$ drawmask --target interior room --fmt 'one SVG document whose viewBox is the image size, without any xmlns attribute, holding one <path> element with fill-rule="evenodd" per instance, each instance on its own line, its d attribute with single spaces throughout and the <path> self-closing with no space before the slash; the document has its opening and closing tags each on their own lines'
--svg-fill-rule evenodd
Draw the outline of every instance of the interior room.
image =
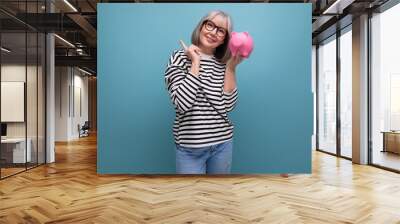
<svg viewBox="0 0 400 224">
<path fill-rule="evenodd" d="M 284 223 L 400 223 L 400 70 L 400 30 L 400 0 L 220 0 L 214 1 L 130 0 L 0 0 L 0 129 L 1 133 L 0 156 L 0 223 Z M 119 73 L 103 69 L 105 64 L 129 62 L 132 58 L 121 57 L 135 45 L 117 47 L 116 41 L 135 39 L 116 32 L 108 33 L 109 41 L 104 46 L 104 21 L 99 10 L 118 5 L 127 8 L 143 9 L 135 13 L 156 17 L 156 11 L 146 11 L 144 6 L 162 6 L 170 17 L 160 20 L 166 29 L 179 29 L 191 23 L 195 16 L 179 20 L 177 25 L 168 23 L 180 7 L 188 7 L 186 13 L 197 12 L 198 7 L 211 6 L 215 3 L 224 6 L 253 4 L 265 7 L 309 7 L 308 22 L 303 26 L 312 29 L 307 33 L 310 55 L 304 91 L 309 94 L 310 130 L 291 132 L 290 127 L 279 126 L 274 130 L 268 129 L 261 141 L 267 145 L 273 140 L 287 144 L 300 138 L 311 146 L 307 149 L 309 172 L 289 172 L 264 166 L 276 172 L 254 173 L 191 174 L 178 172 L 178 153 L 196 153 L 176 143 L 171 156 L 157 154 L 155 149 L 128 147 L 144 140 L 142 133 L 160 131 L 152 126 L 142 132 L 128 133 L 121 129 L 107 129 L 105 124 L 116 123 L 121 127 L 128 125 L 142 125 L 152 119 L 153 123 L 162 123 L 166 114 L 139 119 L 133 115 L 145 106 L 153 108 L 156 114 L 163 104 L 134 104 L 135 89 L 129 89 L 132 84 L 118 79 L 120 85 L 104 88 L 105 74 L 112 74 L 110 80 L 134 76 L 140 81 L 144 76 L 140 66 L 134 67 L 134 62 L 123 64 L 132 67 L 132 73 Z M 121 142 L 128 145 L 125 151 L 143 150 L 133 155 L 150 154 L 155 161 L 167 160 L 177 168 L 175 173 L 114 173 L 100 172 L 114 165 L 124 168 L 132 161 L 144 167 L 149 162 L 118 153 Z M 284 102 L 284 94 L 269 95 L 269 101 L 243 102 L 247 93 L 239 92 L 246 88 L 236 88 L 238 92 L 238 107 L 228 114 L 226 107 L 222 116 L 215 112 L 215 117 L 235 120 L 237 109 L 250 110 L 252 105 L 261 104 L 267 107 L 262 116 L 271 112 L 288 113 L 269 106 L 273 102 L 297 116 L 302 108 L 294 108 Z M 222 70 L 224 77 L 219 96 L 223 103 L 234 101 L 235 90 L 225 90 L 226 77 L 246 67 L 259 53 L 259 33 L 250 33 L 255 39 L 252 55 L 232 69 L 232 60 L 218 65 L 216 70 Z M 206 32 L 210 46 L 218 40 L 230 40 L 232 33 L 227 23 L 216 24 L 215 17 L 209 17 L 198 25 L 201 32 Z M 196 55 L 209 56 L 207 60 L 215 60 L 216 50 L 207 55 L 204 39 L 197 44 L 190 43 L 191 35 L 182 37 L 190 48 L 185 48 L 176 39 L 177 56 L 197 61 Z M 205 67 L 200 58 L 197 72 L 194 61 L 187 72 L 180 73 L 175 70 L 172 74 L 183 74 L 190 91 L 203 84 Z M 146 40 L 143 30 L 154 31 L 151 21 L 123 21 L 126 26 L 116 23 L 109 27 L 119 30 L 128 30 Z M 281 37 L 269 36 L 261 41 L 279 42 L 289 31 L 284 25 L 294 16 L 288 13 L 281 20 L 263 21 L 247 27 L 271 28 L 265 24 L 279 25 Z M 182 60 L 172 57 L 165 61 L 164 73 L 148 75 L 161 85 L 176 78 L 162 77 Z M 277 74 L 264 74 L 273 81 L 263 88 L 247 89 L 252 94 L 265 93 L 275 81 L 287 82 L 287 87 L 302 85 Z M 246 141 L 246 147 L 233 147 L 233 171 L 238 165 L 237 161 L 244 160 L 255 144 Z M 164 103 L 171 107 L 171 119 L 183 108 L 174 107 L 178 101 L 174 94 L 170 99 L 167 93 L 179 87 L 165 86 Z M 293 146 L 290 150 L 276 152 L 266 146 L 264 156 L 271 151 L 278 162 L 301 151 L 299 146 Z M 170 120 L 171 145 L 175 142 L 173 130 L 188 131 Z M 132 118 L 122 120 L 118 108 L 132 110 Z M 107 167 L 100 161 L 111 158 L 118 158 L 120 162 Z M 111 90 L 117 92 L 128 89 L 126 96 L 112 98 Z M 240 19 L 234 20 L 234 30 L 244 31 Z M 234 128 L 253 128 L 264 123 L 260 121 Z M 291 45 L 294 53 L 297 46 L 289 43 L 273 47 L 284 50 Z M 164 55 L 142 54 L 147 62 Z M 100 149 L 106 140 L 106 132 L 115 142 Z M 112 62 L 102 60 L 104 55 L 112 51 Z M 151 53 L 161 49 L 159 43 L 152 43 Z M 145 99 L 152 99 L 154 92 L 144 92 Z M 303 161 L 295 161 L 280 167 L 290 167 Z M 125 18 L 122 11 L 112 14 L 119 18 Z M 282 62 L 283 67 L 294 68 L 292 63 Z M 237 80 L 245 80 L 254 76 L 237 76 Z M 305 118 L 297 120 L 293 126 L 306 122 Z M 154 136 L 154 143 L 166 136 Z M 188 104 L 191 98 L 185 97 L 183 105 Z M 163 35 L 165 41 L 172 40 L 171 36 Z M 214 110 L 206 107 L 200 114 Z M 265 63 L 266 68 L 278 65 Z M 249 84 L 237 82 L 238 87 Z M 204 130 L 196 130 L 195 137 Z M 140 22 L 140 27 L 130 27 Z M 275 124 L 281 121 L 270 119 Z M 237 135 L 252 135 L 248 132 Z M 145 90 L 145 86 L 135 85 Z"/>
</svg>

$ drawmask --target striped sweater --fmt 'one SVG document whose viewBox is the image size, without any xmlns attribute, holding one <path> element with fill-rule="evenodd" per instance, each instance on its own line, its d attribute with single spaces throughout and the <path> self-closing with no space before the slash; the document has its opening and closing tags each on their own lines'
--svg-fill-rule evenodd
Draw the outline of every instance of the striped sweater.
<svg viewBox="0 0 400 224">
<path fill-rule="evenodd" d="M 165 82 L 172 102 L 175 108 L 176 116 L 173 127 L 173 131 L 175 143 L 184 147 L 197 148 L 209 146 L 221 143 L 229 140 L 233 138 L 233 126 L 229 121 L 227 115 L 235 106 L 237 99 L 237 87 L 230 94 L 223 90 L 226 65 L 218 61 L 214 56 L 210 57 L 201 57 L 199 75 L 197 76 L 190 73 L 191 61 L 182 49 L 178 51 L 174 51 L 169 60 L 165 73 Z"/>
</svg>

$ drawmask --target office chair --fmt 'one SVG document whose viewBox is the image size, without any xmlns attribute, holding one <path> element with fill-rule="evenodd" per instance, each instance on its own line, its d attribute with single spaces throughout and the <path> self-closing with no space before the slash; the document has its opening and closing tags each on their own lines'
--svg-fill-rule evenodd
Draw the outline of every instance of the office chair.
<svg viewBox="0 0 400 224">
<path fill-rule="evenodd" d="M 90 128 L 89 121 L 85 121 L 84 125 L 81 128 L 79 124 L 78 125 L 79 134 L 79 138 L 82 137 L 86 137 L 90 134 L 88 133 Z"/>
</svg>

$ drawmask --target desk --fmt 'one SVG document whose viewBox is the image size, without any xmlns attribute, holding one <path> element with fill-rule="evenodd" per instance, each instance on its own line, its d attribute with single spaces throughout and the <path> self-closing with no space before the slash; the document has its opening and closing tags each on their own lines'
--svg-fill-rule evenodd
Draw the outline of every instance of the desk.
<svg viewBox="0 0 400 224">
<path fill-rule="evenodd" d="M 383 133 L 383 148 L 382 152 L 390 152 L 398 154 L 400 154 L 400 131 L 384 131 L 380 133 Z"/>
<path fill-rule="evenodd" d="M 8 138 L 4 139 L 1 139 L 2 150 L 1 153 L 2 159 L 6 159 L 6 163 L 20 163 L 31 162 L 31 146 L 32 142 L 30 138 L 27 138 L 27 150 L 25 150 L 25 138 Z M 27 158 L 27 161 L 24 160 Z M 9 147 L 12 146 L 14 147 Z"/>
</svg>

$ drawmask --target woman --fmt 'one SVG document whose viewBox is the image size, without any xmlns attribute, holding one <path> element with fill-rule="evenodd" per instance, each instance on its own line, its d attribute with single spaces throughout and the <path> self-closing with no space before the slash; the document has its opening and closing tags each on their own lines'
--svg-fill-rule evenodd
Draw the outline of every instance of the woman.
<svg viewBox="0 0 400 224">
<path fill-rule="evenodd" d="M 176 117 L 173 128 L 176 147 L 176 168 L 178 174 L 225 174 L 230 173 L 232 159 L 233 139 L 233 126 L 226 115 L 234 108 L 237 98 L 237 91 L 235 75 L 236 66 L 242 61 L 241 57 L 231 57 L 228 47 L 229 40 L 232 29 L 232 22 L 229 15 L 221 11 L 212 11 L 202 18 L 192 33 L 192 44 L 184 50 L 174 51 L 170 58 L 165 74 L 165 82 L 176 111 Z"/>
</svg>

